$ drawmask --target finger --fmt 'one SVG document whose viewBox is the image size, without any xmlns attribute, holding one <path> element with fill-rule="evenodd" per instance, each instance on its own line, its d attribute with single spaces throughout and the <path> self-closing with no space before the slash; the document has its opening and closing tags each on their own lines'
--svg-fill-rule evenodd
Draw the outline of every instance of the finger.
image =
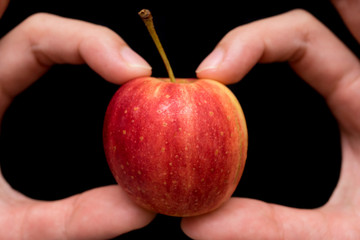
<svg viewBox="0 0 360 240">
<path fill-rule="evenodd" d="M 1 78 L 0 83 L 0 94 L 12 97 L 19 93 L 33 82 L 54 64 L 61 64 L 65 63 L 74 64 L 79 64 L 86 63 L 103 77 L 109 81 L 120 84 L 135 77 L 151 75 L 151 68 L 143 59 L 127 46 L 127 44 L 116 34 L 112 31 L 104 27 L 88 23 L 81 21 L 68 19 L 48 14 L 41 13 L 31 16 L 2 39 L 0 43 L 0 74 Z"/>
<path fill-rule="evenodd" d="M 117 185 L 95 189 L 67 200 L 68 202 L 59 202 L 58 205 L 70 204 L 70 210 L 65 218 L 65 228 L 67 233 L 66 235 L 71 239 L 107 239 L 127 232 L 136 229 L 143 227 L 149 223 L 155 216 L 155 214 L 141 208 L 128 198 L 124 191 Z M 50 213 L 50 218 L 52 217 Z"/>
<path fill-rule="evenodd" d="M 12 201 L 11 206 L 7 208 L 7 212 L 2 214 L 1 222 L 0 236 L 6 236 L 6 239 L 79 239 L 110 239 L 132 230 L 140 228 L 146 225 L 154 218 L 155 214 L 142 209 L 135 205 L 118 186 L 109 186 L 91 190 L 81 194 L 62 200 L 51 202 L 47 202 L 30 200 Z"/>
<path fill-rule="evenodd" d="M 254 22 L 237 28 L 228 33 L 219 43 L 215 49 L 200 65 L 197 70 L 198 76 L 202 78 L 212 78 L 227 83 L 231 83 L 239 81 L 256 63 L 260 62 L 267 63 L 272 62 L 289 61 L 292 66 L 300 75 L 325 96 L 329 94 L 343 74 L 357 68 L 359 64 L 356 57 L 348 50 L 344 44 L 340 41 L 323 25 L 308 13 L 302 10 L 296 10 L 270 18 Z"/>
<path fill-rule="evenodd" d="M 360 1 L 354 0 L 332 0 L 332 2 L 337 9 L 344 21 L 347 26 L 353 35 L 357 40 L 359 43 L 360 41 L 360 17 L 359 13 L 360 9 Z"/>
<path fill-rule="evenodd" d="M 198 78 L 211 78 L 226 83 L 232 83 L 238 81 L 258 62 L 268 63 L 272 62 L 287 61 L 298 74 L 321 94 L 325 97 L 332 111 L 339 121 L 341 127 L 349 132 L 360 132 L 360 127 L 357 120 L 360 116 L 359 108 L 360 103 L 356 101 L 360 86 L 357 81 L 360 77 L 360 65 L 356 56 L 332 33 L 322 24 L 311 15 L 303 10 L 295 10 L 284 14 L 267 19 L 254 22 L 237 28 L 230 32 L 223 38 L 215 49 L 200 65 L 197 71 Z"/>
<path fill-rule="evenodd" d="M 351 229 L 355 226 L 348 224 L 339 213 L 336 219 L 321 209 L 313 210 L 309 210 L 295 209 L 277 205 L 264 203 L 260 201 L 248 199 L 233 198 L 218 210 L 202 216 L 189 218 L 184 218 L 181 225 L 184 233 L 193 239 L 237 239 L 242 240 L 265 239 L 284 239 L 288 240 L 295 239 L 338 239 L 343 238 L 345 232 L 350 237 L 352 233 Z"/>
</svg>

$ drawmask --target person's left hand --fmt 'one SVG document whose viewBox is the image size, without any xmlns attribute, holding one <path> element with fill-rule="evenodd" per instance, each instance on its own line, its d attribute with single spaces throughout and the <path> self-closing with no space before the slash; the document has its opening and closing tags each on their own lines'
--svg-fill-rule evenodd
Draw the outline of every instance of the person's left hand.
<svg viewBox="0 0 360 240">
<path fill-rule="evenodd" d="M 120 84 L 133 78 L 151 75 L 151 68 L 143 59 L 130 49 L 119 36 L 107 28 L 80 21 L 67 19 L 48 14 L 37 14 L 30 17 L 0 40 L 0 120 L 14 97 L 25 89 L 49 69 L 52 65 L 65 63 L 74 64 L 87 64 L 105 79 L 114 83 Z M 107 239 L 146 225 L 154 218 L 155 214 L 142 209 L 135 205 L 118 186 L 109 186 L 97 188 L 62 200 L 50 202 L 33 200 L 12 189 L 0 173 L 0 239 Z"/>
<path fill-rule="evenodd" d="M 209 57 L 199 66 L 198 77 L 211 78 L 227 83 L 235 82 L 243 77 L 257 62 L 266 63 L 287 61 L 294 71 L 323 96 L 338 123 L 340 132 L 342 153 L 342 163 L 339 181 L 329 200 L 324 206 L 314 209 L 298 209 L 246 198 L 232 198 L 219 209 L 211 213 L 196 217 L 183 219 L 182 226 L 185 233 L 196 239 L 360 239 L 360 122 L 360 61 L 336 36 L 312 15 L 302 10 L 295 10 L 276 16 L 251 23 L 234 29 L 223 38 Z M 332 0 L 343 18 L 345 23 L 357 41 L 360 43 L 360 1 L 344 0 Z"/>
</svg>

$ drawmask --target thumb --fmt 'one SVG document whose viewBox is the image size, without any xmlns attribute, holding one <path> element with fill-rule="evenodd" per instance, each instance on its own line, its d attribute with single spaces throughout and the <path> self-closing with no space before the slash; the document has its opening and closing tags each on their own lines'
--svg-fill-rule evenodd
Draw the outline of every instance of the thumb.
<svg viewBox="0 0 360 240">
<path fill-rule="evenodd" d="M 147 211 L 135 205 L 119 187 L 114 185 L 97 188 L 61 200 L 49 202 L 30 199 L 17 193 L 15 198 L 11 198 L 16 192 L 7 188 L 6 199 L 0 199 L 0 226 L 0 239 L 104 239 L 110 239 L 122 234 L 145 226 L 154 218 L 155 214 Z M 12 202 L 6 201 L 12 199 Z"/>
<path fill-rule="evenodd" d="M 182 230 L 189 236 L 194 239 L 241 239 L 245 240 L 252 239 L 329 239 L 327 235 L 334 236 L 334 232 L 341 233 L 346 231 L 340 231 L 340 226 L 338 225 L 339 229 L 335 230 L 337 223 L 330 221 L 331 217 L 324 209 L 309 210 L 305 209 L 297 209 L 274 204 L 270 204 L 257 200 L 241 198 L 232 198 L 223 206 L 214 212 L 196 217 L 182 219 Z"/>
</svg>

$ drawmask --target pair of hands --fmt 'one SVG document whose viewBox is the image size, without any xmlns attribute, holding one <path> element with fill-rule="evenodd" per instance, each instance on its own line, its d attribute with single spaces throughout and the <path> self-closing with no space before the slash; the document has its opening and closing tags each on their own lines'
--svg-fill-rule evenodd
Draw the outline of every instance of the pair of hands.
<svg viewBox="0 0 360 240">
<path fill-rule="evenodd" d="M 226 204 L 216 211 L 202 216 L 182 219 L 182 228 L 186 234 L 196 239 L 358 239 L 360 235 L 360 174 L 360 81 L 360 63 L 356 56 L 322 24 L 305 11 L 296 10 L 281 15 L 251 23 L 237 28 L 230 32 L 223 38 L 215 49 L 200 65 L 197 71 L 198 78 L 211 78 L 227 84 L 238 81 L 258 62 L 266 63 L 286 60 L 298 74 L 324 97 L 337 120 L 341 131 L 342 151 L 342 167 L 339 182 L 327 204 L 320 208 L 312 210 L 300 210 L 250 199 L 232 198 Z M 63 63 L 78 64 L 85 63 L 107 80 L 118 85 L 136 77 L 151 75 L 151 68 L 143 59 L 130 49 L 118 35 L 106 28 L 80 21 L 67 19 L 47 14 L 36 14 L 26 20 L 0 40 L 0 120 L 13 98 L 31 84 L 53 65 Z M 0 237 L 6 239 L 107 239 L 146 225 L 154 218 L 154 214 L 141 209 L 132 203 L 118 186 L 108 186 L 94 189 L 62 200 L 51 202 L 32 200 L 13 190 L 0 175 Z M 360 16 L 357 12 L 360 8 L 360 1 L 344 0 L 332 0 L 355 38 L 360 42 Z"/>
</svg>

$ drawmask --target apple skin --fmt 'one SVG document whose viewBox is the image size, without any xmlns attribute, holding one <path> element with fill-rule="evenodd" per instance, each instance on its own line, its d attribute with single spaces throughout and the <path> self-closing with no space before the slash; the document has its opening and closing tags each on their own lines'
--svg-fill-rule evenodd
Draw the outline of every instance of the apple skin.
<svg viewBox="0 0 360 240">
<path fill-rule="evenodd" d="M 108 164 L 117 182 L 137 204 L 149 210 L 166 215 L 183 217 L 204 214 L 217 208 L 230 198 L 237 186 L 243 172 L 247 155 L 248 137 L 244 114 L 238 101 L 231 91 L 224 85 L 216 81 L 204 79 L 177 79 L 175 84 L 166 79 L 147 77 L 132 80 L 124 84 L 115 94 L 110 102 L 105 116 L 103 134 L 104 148 Z"/>
</svg>

